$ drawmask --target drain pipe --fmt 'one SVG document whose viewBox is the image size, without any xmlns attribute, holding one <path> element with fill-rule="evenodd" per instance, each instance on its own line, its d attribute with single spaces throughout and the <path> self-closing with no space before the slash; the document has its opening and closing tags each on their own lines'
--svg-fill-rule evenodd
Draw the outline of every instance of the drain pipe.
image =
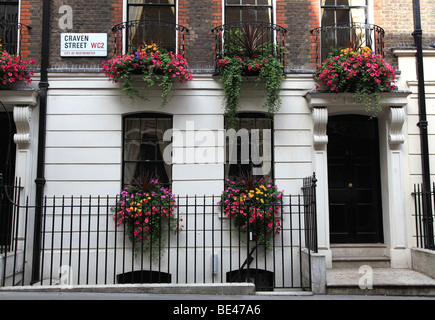
<svg viewBox="0 0 435 320">
<path fill-rule="evenodd" d="M 40 96 L 39 124 L 38 139 L 37 179 L 35 180 L 36 186 L 34 236 L 33 246 L 32 275 L 31 283 L 37 283 L 40 279 L 41 244 L 43 205 L 45 178 L 45 156 L 46 134 L 47 95 L 49 83 L 48 82 L 48 71 L 50 43 L 50 26 L 51 0 L 43 0 L 42 17 L 41 61 L 41 67 L 40 72 L 41 76 L 39 84 Z"/>
<path fill-rule="evenodd" d="M 425 245 L 426 249 L 435 249 L 434 240 L 433 215 L 432 212 L 431 189 L 430 167 L 429 158 L 428 125 L 426 110 L 425 84 L 424 75 L 423 53 L 422 36 L 423 35 L 421 23 L 420 4 L 420 0 L 414 0 L 413 4 L 414 16 L 415 30 L 413 34 L 417 51 L 416 57 L 417 63 L 418 93 L 419 113 L 419 119 L 418 126 L 420 129 L 421 155 L 424 200 L 422 205 L 423 209 L 423 223 L 426 237 L 426 241 Z"/>
</svg>

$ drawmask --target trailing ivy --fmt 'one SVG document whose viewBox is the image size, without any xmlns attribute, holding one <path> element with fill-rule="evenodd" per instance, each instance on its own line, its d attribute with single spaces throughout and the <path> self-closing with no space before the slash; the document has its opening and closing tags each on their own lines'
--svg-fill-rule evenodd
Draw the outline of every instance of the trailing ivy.
<svg viewBox="0 0 435 320">
<path fill-rule="evenodd" d="M 281 86 L 281 82 L 284 78 L 283 70 L 283 66 L 280 60 L 273 56 L 263 56 L 252 59 L 236 56 L 234 57 L 226 57 L 218 61 L 218 65 L 220 69 L 220 74 L 225 96 L 225 115 L 227 122 L 229 128 L 234 128 L 236 124 L 238 107 L 239 107 L 241 89 L 244 77 L 253 75 L 258 77 L 257 84 L 263 80 L 266 96 L 266 101 L 263 107 L 267 109 L 267 113 L 271 117 L 279 110 L 281 103 L 280 96 Z"/>
<path fill-rule="evenodd" d="M 283 67 L 281 60 L 284 53 L 284 48 L 278 46 L 273 43 L 263 43 L 264 36 L 264 30 L 258 26 L 247 23 L 240 26 L 240 28 L 235 30 L 229 30 L 224 47 L 224 52 L 219 54 L 217 62 L 224 91 L 225 116 L 228 128 L 234 128 L 236 124 L 238 107 L 239 107 L 241 90 L 244 78 L 248 76 L 253 76 L 257 77 L 257 85 L 263 80 L 266 96 L 266 101 L 263 107 L 267 109 L 267 113 L 271 117 L 278 111 L 281 103 L 280 98 L 281 82 L 284 78 Z"/>
</svg>

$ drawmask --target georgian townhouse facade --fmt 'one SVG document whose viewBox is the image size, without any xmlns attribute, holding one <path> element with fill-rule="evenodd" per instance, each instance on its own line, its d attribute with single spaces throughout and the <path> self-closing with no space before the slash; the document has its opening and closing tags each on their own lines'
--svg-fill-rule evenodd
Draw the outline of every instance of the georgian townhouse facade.
<svg viewBox="0 0 435 320">
<path fill-rule="evenodd" d="M 350 254 L 362 251 L 393 268 L 412 268 L 411 248 L 416 246 L 413 185 L 422 182 L 419 119 L 418 81 L 416 68 L 412 3 L 408 1 L 338 0 L 289 1 L 285 0 L 213 0 L 195 1 L 179 0 L 43 1 L 0 1 L 0 26 L 13 35 L 11 49 L 27 60 L 35 59 L 33 82 L 0 92 L 0 99 L 5 106 L 1 111 L 1 171 L 9 183 L 14 177 L 20 180 L 21 202 L 27 197 L 32 206 L 43 208 L 42 198 L 60 199 L 64 196 L 116 197 L 124 187 L 132 184 L 146 173 L 152 173 L 177 196 L 205 196 L 200 205 L 221 197 L 226 181 L 237 179 L 244 171 L 268 179 L 286 194 L 300 194 L 304 179 L 315 174 L 317 190 L 315 203 L 317 252 L 324 257 L 326 269 L 332 268 L 342 249 Z M 318 64 L 328 57 L 329 48 L 344 48 L 354 45 L 368 46 L 396 69 L 396 89 L 380 94 L 382 110 L 372 119 L 362 103 L 354 103 L 352 93 L 336 94 L 318 90 L 314 76 Z M 245 25 L 256 26 L 257 33 L 253 41 L 282 47 L 282 53 L 276 53 L 283 65 L 279 109 L 270 118 L 264 105 L 267 101 L 263 85 L 256 75 L 244 75 L 235 125 L 232 129 L 225 114 L 225 94 L 223 89 L 221 61 L 227 47 Z M 151 45 L 172 51 L 187 60 L 193 78 L 185 82 L 175 82 L 163 107 L 159 81 L 147 89 L 139 76 L 133 76 L 133 84 L 146 99 L 131 98 L 103 72 L 102 63 L 142 46 Z M 60 225 L 58 212 L 40 209 L 28 218 L 28 228 L 19 230 L 22 237 L 27 233 L 24 269 L 28 278 L 37 281 L 47 276 L 39 264 L 48 265 L 52 254 L 62 260 L 62 249 L 69 241 L 76 252 L 81 240 L 72 235 L 58 238 L 57 230 L 90 226 L 92 213 L 88 213 L 89 225 L 75 220 L 82 214 L 65 206 L 65 224 Z M 434 80 L 432 71 L 435 66 L 435 25 L 429 14 L 435 10 L 434 2 L 423 0 L 421 6 L 430 162 L 434 146 L 432 120 L 435 114 Z M 226 271 L 222 253 L 216 255 L 207 248 L 202 257 L 213 275 Z M 95 220 L 96 231 L 116 229 L 114 219 L 100 220 Z M 222 213 L 204 210 L 203 224 L 208 219 L 219 224 L 224 220 Z M 241 141 L 231 144 L 230 129 L 248 140 L 246 149 Z M 109 257 L 116 254 L 116 243 L 106 246 Z M 92 39 L 101 44 L 102 52 L 88 46 Z M 150 270 L 135 260 L 134 270 Z M 209 242 L 207 233 L 191 232 Z M 5 26 L 11 21 L 20 28 L 14 30 Z M 219 272 L 211 267 L 216 256 Z M 248 152 L 248 159 L 240 159 L 244 149 Z M 8 39 L 0 36 L 4 49 Z M 265 261 L 260 268 L 271 271 Z M 169 270 L 173 265 L 164 258 Z M 254 132 L 262 132 L 256 141 Z M 105 268 L 101 259 L 97 267 Z M 189 219 L 189 211 L 183 219 Z"/>
</svg>

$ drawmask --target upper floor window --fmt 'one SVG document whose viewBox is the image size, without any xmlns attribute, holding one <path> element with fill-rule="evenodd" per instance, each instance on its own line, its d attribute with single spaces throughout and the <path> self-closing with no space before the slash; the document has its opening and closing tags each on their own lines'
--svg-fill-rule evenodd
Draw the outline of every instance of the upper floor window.
<svg viewBox="0 0 435 320">
<path fill-rule="evenodd" d="M 146 21 L 154 21 L 175 23 L 176 15 L 176 7 L 175 0 L 129 0 L 127 5 L 128 17 L 128 21 L 133 21 L 137 20 Z"/>
<path fill-rule="evenodd" d="M 18 0 L 0 0 L 0 42 L 2 46 L 1 50 L 7 51 L 8 53 L 13 54 L 17 53 L 18 47 L 18 27 L 19 29 L 18 20 Z"/>
<path fill-rule="evenodd" d="M 258 22 L 272 24 L 273 22 L 273 11 L 272 0 L 225 0 L 225 23 L 250 22 Z"/>
<path fill-rule="evenodd" d="M 383 29 L 377 26 L 369 24 L 369 0 L 321 0 L 321 28 L 313 30 L 317 36 L 320 35 L 321 51 L 321 61 L 324 61 L 330 52 L 335 49 L 352 48 L 355 52 L 366 46 L 369 47 L 378 54 L 383 54 L 384 45 L 383 41 L 384 33 Z"/>
<path fill-rule="evenodd" d="M 325 25 L 350 24 L 349 23 L 368 23 L 367 11 L 368 5 L 368 0 L 321 0 L 322 20 L 322 26 Z"/>
<path fill-rule="evenodd" d="M 156 44 L 159 49 L 164 49 L 184 55 L 185 43 L 185 35 L 188 31 L 186 28 L 177 24 L 177 0 L 128 0 L 126 10 L 127 21 L 113 27 L 112 30 L 115 34 L 115 55 L 137 49 L 142 46 L 147 45 Z"/>
</svg>

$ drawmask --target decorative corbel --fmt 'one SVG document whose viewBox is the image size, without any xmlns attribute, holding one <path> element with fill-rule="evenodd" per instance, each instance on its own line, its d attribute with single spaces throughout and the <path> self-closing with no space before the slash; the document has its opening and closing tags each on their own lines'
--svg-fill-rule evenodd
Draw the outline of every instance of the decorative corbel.
<svg viewBox="0 0 435 320">
<path fill-rule="evenodd" d="M 397 145 L 405 143 L 405 136 L 403 132 L 403 126 L 406 118 L 405 111 L 403 107 L 390 107 L 389 120 L 389 141 L 390 145 Z"/>
<path fill-rule="evenodd" d="M 313 143 L 315 147 L 324 147 L 328 142 L 327 130 L 328 118 L 328 111 L 326 107 L 315 107 L 312 109 L 313 119 Z"/>
<path fill-rule="evenodd" d="M 27 145 L 31 142 L 30 131 L 30 125 L 32 110 L 32 108 L 28 106 L 15 106 L 13 110 L 13 116 L 17 131 L 17 132 L 14 136 L 14 141 L 18 146 L 18 147 Z"/>
</svg>

